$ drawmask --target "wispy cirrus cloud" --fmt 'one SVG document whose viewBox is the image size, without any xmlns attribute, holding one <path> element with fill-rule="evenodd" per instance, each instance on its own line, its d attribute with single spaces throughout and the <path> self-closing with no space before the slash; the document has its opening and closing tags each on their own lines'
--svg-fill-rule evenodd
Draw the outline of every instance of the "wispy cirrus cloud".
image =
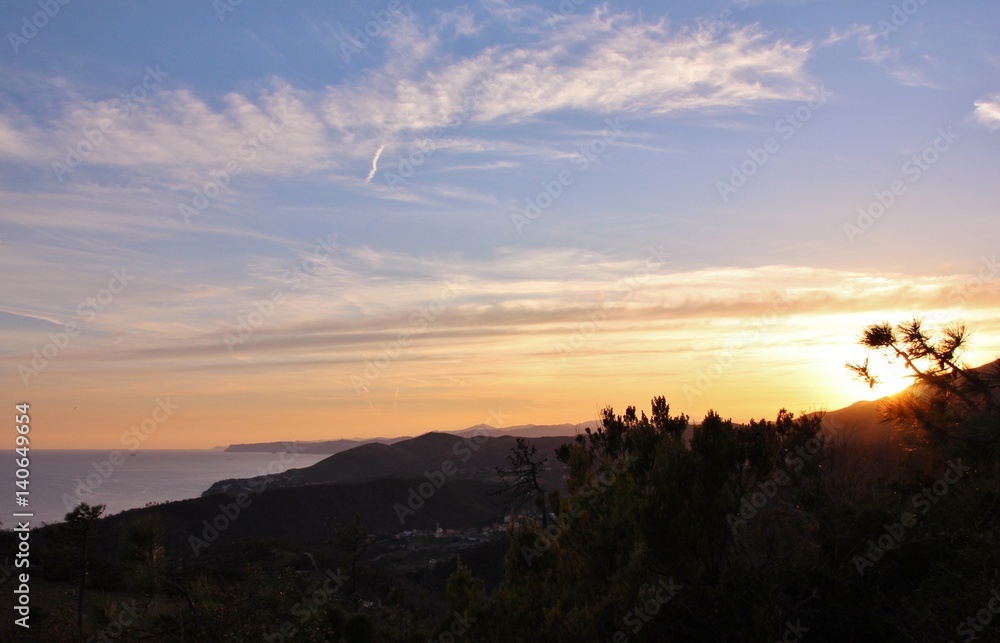
<svg viewBox="0 0 1000 643">
<path fill-rule="evenodd" d="M 336 88 L 327 95 L 325 118 L 331 126 L 346 132 L 371 130 L 392 133 L 422 131 L 446 125 L 467 97 L 478 96 L 477 105 L 469 120 L 476 123 L 512 124 L 568 110 L 654 114 L 706 108 L 743 107 L 762 101 L 801 98 L 806 83 L 804 64 L 809 55 L 809 45 L 795 45 L 770 37 L 753 26 L 734 29 L 713 39 L 692 30 L 670 29 L 662 23 L 645 24 L 628 15 L 593 15 L 567 18 L 558 30 L 539 30 L 536 41 L 515 46 L 494 46 L 425 74 L 401 77 L 386 70 L 361 86 Z"/>
<path fill-rule="evenodd" d="M 720 34 L 706 34 L 687 28 L 673 28 L 662 22 L 648 24 L 631 14 L 602 11 L 565 17 L 556 28 L 534 27 L 514 45 L 482 42 L 478 50 L 460 59 L 443 53 L 439 44 L 448 33 L 474 38 L 481 25 L 469 11 L 460 11 L 425 17 L 407 14 L 385 32 L 386 61 L 349 82 L 318 90 L 299 89 L 280 78 L 264 79 L 256 93 L 231 91 L 220 97 L 197 95 L 185 87 L 171 87 L 169 79 L 108 132 L 103 143 L 88 154 L 75 180 L 89 168 L 116 168 L 126 176 L 152 177 L 169 187 L 183 187 L 234 160 L 242 162 L 244 172 L 272 176 L 301 175 L 319 171 L 350 175 L 380 139 L 387 148 L 400 147 L 436 128 L 447 127 L 460 112 L 466 124 L 511 127 L 569 112 L 604 114 L 614 111 L 653 116 L 695 110 L 749 107 L 762 101 L 801 99 L 807 80 L 804 68 L 811 46 L 788 42 L 753 26 L 735 27 Z M 115 118 L 115 101 L 78 97 L 72 88 L 51 86 L 48 91 L 61 92 L 62 111 L 36 116 L 13 112 L 0 117 L 0 159 L 48 169 L 100 123 Z"/>
<path fill-rule="evenodd" d="M 903 52 L 900 48 L 887 45 L 882 35 L 870 24 L 859 24 L 845 30 L 832 30 L 830 34 L 821 44 L 825 46 L 837 44 L 854 39 L 862 55 L 862 60 L 878 67 L 901 84 L 916 87 L 933 87 L 934 83 L 929 80 L 924 72 L 916 66 L 904 60 Z"/>
</svg>

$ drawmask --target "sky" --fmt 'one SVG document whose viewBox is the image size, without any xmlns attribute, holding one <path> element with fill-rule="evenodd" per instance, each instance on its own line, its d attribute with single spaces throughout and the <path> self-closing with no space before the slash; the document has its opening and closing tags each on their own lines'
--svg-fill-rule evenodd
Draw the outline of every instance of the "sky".
<svg viewBox="0 0 1000 643">
<path fill-rule="evenodd" d="M 35 0 L 0 5 L 0 367 L 4 405 L 29 402 L 37 448 L 200 448 L 241 442 L 411 435 L 431 430 L 591 421 L 607 406 L 648 408 L 653 395 L 699 420 L 709 408 L 737 420 L 836 408 L 891 392 L 903 382 L 893 370 L 875 391 L 852 379 L 843 362 L 865 359 L 857 335 L 869 323 L 923 317 L 930 330 L 961 321 L 974 331 L 966 360 L 973 365 L 1000 358 L 1000 179 L 1000 6 L 993 2 L 778 0 L 667 2 L 565 0 L 442 2 L 216 2 L 159 3 Z"/>
</svg>

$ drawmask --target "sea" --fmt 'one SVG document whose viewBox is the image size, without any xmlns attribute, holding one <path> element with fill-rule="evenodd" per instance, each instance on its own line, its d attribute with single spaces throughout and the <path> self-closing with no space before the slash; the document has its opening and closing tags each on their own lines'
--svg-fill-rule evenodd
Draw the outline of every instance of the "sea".
<svg viewBox="0 0 1000 643">
<path fill-rule="evenodd" d="M 224 479 L 249 477 L 309 466 L 329 456 L 321 454 L 230 453 L 217 450 L 138 450 L 132 456 L 130 450 L 31 450 L 26 484 L 17 485 L 18 473 L 13 451 L 0 466 L 2 476 L 0 498 L 0 528 L 12 528 L 22 517 L 14 517 L 13 513 L 31 513 L 31 526 L 59 522 L 80 502 L 106 505 L 105 515 L 157 503 L 198 497 L 214 483 Z M 27 490 L 27 506 L 18 506 L 18 491 Z"/>
</svg>

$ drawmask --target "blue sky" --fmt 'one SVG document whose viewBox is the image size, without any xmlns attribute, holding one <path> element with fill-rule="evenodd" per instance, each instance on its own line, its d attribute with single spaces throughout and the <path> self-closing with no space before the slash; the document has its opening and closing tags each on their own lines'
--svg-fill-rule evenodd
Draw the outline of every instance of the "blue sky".
<svg viewBox="0 0 1000 643">
<path fill-rule="evenodd" d="M 472 426 L 501 408 L 508 424 L 588 420 L 600 406 L 639 404 L 660 393 L 695 417 L 711 407 L 738 418 L 843 405 L 865 394 L 841 367 L 865 323 L 924 315 L 934 324 L 966 320 L 976 331 L 970 362 L 994 359 L 1000 346 L 997 219 L 1000 111 L 1000 6 L 982 2 L 621 2 L 319 3 L 204 2 L 175 4 L 6 2 L 0 10 L 0 257 L 6 277 L 0 294 L 0 359 L 11 394 L 33 400 L 52 427 L 51 446 L 106 445 L 168 395 L 181 408 L 147 445 L 156 448 L 284 437 L 288 420 L 299 438 L 405 433 Z"/>
</svg>

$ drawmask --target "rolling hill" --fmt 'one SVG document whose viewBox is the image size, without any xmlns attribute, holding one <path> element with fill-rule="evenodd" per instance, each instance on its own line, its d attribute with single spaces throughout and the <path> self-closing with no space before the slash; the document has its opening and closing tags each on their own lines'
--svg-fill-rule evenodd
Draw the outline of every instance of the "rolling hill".
<svg viewBox="0 0 1000 643">
<path fill-rule="evenodd" d="M 496 468 L 508 466 L 508 457 L 518 438 L 509 434 L 496 437 L 480 435 L 461 436 L 447 433 L 429 433 L 392 444 L 368 443 L 333 455 L 309 467 L 293 469 L 277 475 L 243 479 L 230 479 L 217 482 L 204 492 L 202 496 L 218 493 L 232 494 L 270 489 L 322 484 L 352 484 L 387 478 L 420 478 L 438 471 L 453 471 L 448 475 L 457 479 L 489 481 L 497 481 Z M 561 486 L 565 469 L 555 456 L 555 449 L 571 440 L 568 436 L 529 438 L 530 443 L 538 449 L 539 455 L 547 457 L 547 469 L 543 477 L 543 483 L 550 488 Z"/>
<path fill-rule="evenodd" d="M 351 439 L 339 439 L 319 441 L 278 441 L 255 443 L 232 444 L 222 449 L 227 452 L 254 452 L 277 453 L 287 450 L 288 444 L 293 442 L 303 453 L 324 454 L 334 454 L 349 450 L 365 444 L 376 443 L 391 445 L 411 439 L 411 435 L 393 438 Z M 487 424 L 480 424 L 456 431 L 438 432 L 464 437 L 483 435 L 499 436 L 508 435 L 518 437 L 529 437 L 574 436 L 588 427 L 595 428 L 599 424 L 595 421 L 575 424 L 567 423 L 551 425 L 541 425 L 529 424 L 503 428 L 494 427 Z"/>
</svg>

